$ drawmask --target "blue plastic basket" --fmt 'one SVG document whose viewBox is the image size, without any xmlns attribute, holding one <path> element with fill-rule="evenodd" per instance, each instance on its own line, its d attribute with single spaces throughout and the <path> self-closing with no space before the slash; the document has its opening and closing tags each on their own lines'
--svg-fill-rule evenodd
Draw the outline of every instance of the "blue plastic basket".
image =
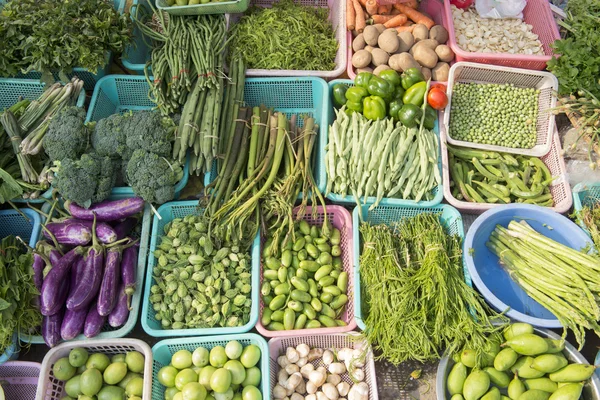
<svg viewBox="0 0 600 400">
<path fill-rule="evenodd" d="M 581 219 L 578 214 L 584 206 L 593 206 L 600 201 L 600 182 L 581 182 L 572 189 L 573 201 L 573 205 L 577 218 L 577 223 L 589 236 L 589 232 L 586 226 Z"/>
<path fill-rule="evenodd" d="M 153 361 L 152 399 L 163 399 L 164 395 L 165 387 L 159 383 L 157 375 L 160 368 L 170 364 L 172 355 L 177 351 L 185 349 L 192 352 L 197 348 L 201 346 L 207 348 L 209 351 L 216 346 L 221 346 L 225 347 L 229 341 L 236 340 L 240 342 L 244 347 L 253 344 L 259 347 L 261 351 L 261 357 L 257 365 L 261 373 L 261 382 L 258 388 L 262 394 L 262 399 L 267 400 L 271 399 L 269 355 L 269 347 L 265 339 L 258 335 L 253 333 L 242 333 L 244 334 L 180 338 L 163 340 L 154 345 L 152 349 Z"/>
<path fill-rule="evenodd" d="M 13 334 L 12 342 L 9 346 L 5 351 L 4 353 L 0 354 L 0 365 L 12 360 L 16 360 L 18 357 L 20 349 L 18 338 L 18 337 L 17 333 Z"/>
<path fill-rule="evenodd" d="M 34 210 L 27 208 L 23 208 L 19 210 L 30 219 L 28 221 L 20 214 L 16 210 L 10 209 L 4 210 L 0 210 L 0 239 L 4 238 L 10 235 L 18 236 L 26 242 L 33 248 L 37 242 L 40 231 L 41 220 L 39 214 Z"/>
<path fill-rule="evenodd" d="M 114 114 L 131 110 L 132 111 L 151 110 L 157 105 L 149 99 L 148 94 L 150 88 L 144 76 L 116 75 L 110 75 L 101 79 L 96 86 L 91 100 L 87 114 L 86 122 L 99 120 Z M 176 198 L 187 183 L 189 176 L 189 163 L 187 159 L 184 167 L 182 179 L 175 186 L 175 194 Z M 115 187 L 112 191 L 112 195 L 118 195 L 133 196 L 134 193 L 131 187 Z"/>
<path fill-rule="evenodd" d="M 121 58 L 123 65 L 129 70 L 138 75 L 144 75 L 144 69 L 146 64 L 151 58 L 151 39 L 142 34 L 136 25 L 134 26 L 133 35 L 133 41 L 124 51 Z M 131 16 L 145 12 L 151 13 L 152 9 L 148 5 L 148 0 L 134 0 L 130 10 Z"/>
<path fill-rule="evenodd" d="M 359 230 L 361 222 L 359 215 L 359 207 L 362 207 L 362 212 L 365 222 L 373 224 L 383 224 L 390 225 L 406 218 L 410 218 L 423 213 L 441 213 L 441 220 L 446 229 L 448 234 L 460 236 L 462 239 L 465 236 L 461 214 L 454 207 L 447 205 L 425 206 L 413 204 L 411 205 L 383 205 L 376 207 L 373 211 L 368 211 L 369 205 L 362 205 L 354 208 L 353 215 L 354 269 L 354 278 L 355 284 L 354 311 L 357 324 L 360 329 L 364 330 L 365 326 L 362 316 L 363 311 L 361 299 L 362 296 L 360 282 L 360 275 L 359 260 L 362 247 Z M 463 270 L 466 283 L 472 287 L 471 277 L 463 261 Z"/>
<path fill-rule="evenodd" d="M 238 327 L 223 327 L 188 329 L 163 329 L 160 322 L 155 319 L 155 312 L 149 299 L 152 285 L 156 283 L 152 273 L 156 262 L 154 252 L 164 231 L 164 226 L 175 218 L 182 218 L 188 215 L 203 212 L 198 207 L 198 201 L 177 201 L 163 204 L 157 211 L 160 218 L 155 214 L 153 220 L 150 247 L 144 292 L 141 321 L 144 331 L 151 336 L 156 337 L 181 336 L 198 336 L 246 333 L 256 325 L 259 315 L 260 251 L 260 235 L 257 234 L 252 247 L 251 256 L 252 263 L 251 270 L 251 298 L 252 302 L 249 320 L 245 325 Z"/>
<path fill-rule="evenodd" d="M 441 182 L 430 192 L 433 196 L 431 200 L 415 202 L 414 200 L 408 200 L 397 198 L 384 198 L 380 201 L 380 205 L 387 206 L 404 205 L 434 206 L 441 203 L 443 199 L 443 183 Z M 329 126 L 335 121 L 335 113 L 333 103 L 333 97 L 330 92 L 328 106 L 328 120 L 327 129 L 325 132 L 324 141 L 321 141 L 323 147 L 319 150 L 323 157 L 319 160 L 323 160 L 326 152 L 325 147 L 328 141 Z M 326 197 L 337 203 L 346 204 L 356 204 L 355 198 L 351 195 L 342 196 L 338 194 L 330 193 Z M 442 173 L 442 162 L 439 147 L 439 117 L 435 121 L 434 131 L 438 138 L 438 166 L 441 177 Z M 354 86 L 353 80 L 345 79 L 338 79 L 329 82 L 329 92 L 332 91 L 334 85 L 338 83 L 347 84 L 349 87 Z M 372 204 L 376 201 L 376 197 L 368 197 L 366 202 Z M 326 187 L 328 177 L 323 170 L 325 186 Z M 361 205 L 365 197 L 360 197 Z"/>
<path fill-rule="evenodd" d="M 319 190 L 324 193 L 326 181 L 325 169 L 322 161 L 324 157 L 324 151 L 327 135 L 327 113 L 328 95 L 327 84 L 323 79 L 315 77 L 302 77 L 294 78 L 247 78 L 245 82 L 244 95 L 244 100 L 247 106 L 252 107 L 263 105 L 285 114 L 289 117 L 294 114 L 311 116 L 319 126 L 318 141 L 315 145 L 314 166 L 313 171 L 316 184 Z M 211 183 L 218 175 L 215 167 L 206 175 L 204 180 L 205 186 Z M 302 121 L 298 118 L 298 126 L 302 127 Z"/>
</svg>

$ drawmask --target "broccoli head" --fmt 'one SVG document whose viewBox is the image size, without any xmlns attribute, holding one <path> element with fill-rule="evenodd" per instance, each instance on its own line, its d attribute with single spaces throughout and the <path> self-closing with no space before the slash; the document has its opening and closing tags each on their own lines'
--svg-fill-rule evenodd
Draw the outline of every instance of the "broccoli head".
<svg viewBox="0 0 600 400">
<path fill-rule="evenodd" d="M 133 118 L 135 122 L 133 131 L 127 133 L 126 142 L 127 146 L 132 152 L 138 149 L 142 149 L 162 156 L 169 156 L 172 148 L 172 139 L 174 139 L 174 123 L 167 117 L 163 117 L 158 111 L 141 111 L 134 113 Z M 130 157 L 122 157 L 126 159 Z"/>
<path fill-rule="evenodd" d="M 86 149 L 88 141 L 88 131 L 85 124 L 86 113 L 84 109 L 73 106 L 62 108 L 52 119 L 43 140 L 43 146 L 48 157 L 53 161 L 67 159 L 78 159 Z"/>
<path fill-rule="evenodd" d="M 146 201 L 153 203 L 161 204 L 174 199 L 174 185 L 183 177 L 183 171 L 180 164 L 176 162 L 171 163 L 163 156 L 140 149 L 135 151 L 128 163 L 126 172 L 127 181 L 135 193 Z"/>
<path fill-rule="evenodd" d="M 126 142 L 126 138 L 135 128 L 135 122 L 133 119 L 133 113 L 129 112 L 122 114 L 114 114 L 106 118 L 100 120 L 96 123 L 95 128 L 91 135 L 91 142 L 92 146 L 97 153 L 102 156 L 106 156 L 114 158 L 119 158 L 128 153 Z"/>
</svg>

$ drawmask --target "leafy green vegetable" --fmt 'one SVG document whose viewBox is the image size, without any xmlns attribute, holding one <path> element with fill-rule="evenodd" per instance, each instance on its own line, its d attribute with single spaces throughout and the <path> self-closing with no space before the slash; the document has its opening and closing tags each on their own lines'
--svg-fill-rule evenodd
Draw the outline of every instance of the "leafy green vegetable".
<svg viewBox="0 0 600 400">
<path fill-rule="evenodd" d="M 137 195 L 141 197 L 148 202 L 161 204 L 174 199 L 174 185 L 183 177 L 183 171 L 179 162 L 170 162 L 166 158 L 154 153 L 149 152 L 139 149 L 134 152 L 128 163 L 126 171 L 127 181 Z"/>
<path fill-rule="evenodd" d="M 0 168 L 0 204 L 5 203 L 15 198 L 22 196 L 23 192 L 22 188 L 16 180 L 7 172 L 3 169 Z"/>
<path fill-rule="evenodd" d="M 63 109 L 52 119 L 47 132 L 43 139 L 43 146 L 46 153 L 52 161 L 68 158 L 74 159 L 79 158 L 86 149 L 88 141 L 88 132 L 85 124 L 86 113 L 84 109 L 79 107 L 71 106 Z"/>
</svg>

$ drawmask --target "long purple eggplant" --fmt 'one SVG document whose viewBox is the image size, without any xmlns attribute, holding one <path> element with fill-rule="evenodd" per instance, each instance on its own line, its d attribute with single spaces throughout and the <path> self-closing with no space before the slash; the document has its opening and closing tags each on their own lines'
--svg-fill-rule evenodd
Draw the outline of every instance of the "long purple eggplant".
<svg viewBox="0 0 600 400">
<path fill-rule="evenodd" d="M 128 217 L 114 225 L 113 228 L 117 236 L 117 240 L 123 239 L 131 232 L 138 222 L 138 218 L 134 217 Z"/>
<path fill-rule="evenodd" d="M 49 258 L 51 266 L 53 266 L 57 264 L 60 260 L 62 257 L 59 251 L 54 249 L 52 250 L 51 250 L 49 254 Z"/>
<path fill-rule="evenodd" d="M 46 276 L 43 282 L 40 297 L 40 310 L 41 314 L 47 316 L 55 314 L 61 309 L 64 304 L 64 299 L 67 295 L 69 283 L 68 274 L 71 268 L 78 258 L 85 250 L 81 247 L 76 247 L 63 256 L 55 266 L 54 266 Z"/>
<path fill-rule="evenodd" d="M 116 305 L 108 317 L 108 321 L 110 326 L 116 328 L 123 326 L 128 319 L 130 310 L 129 311 L 127 300 L 127 296 L 125 292 L 125 287 L 122 283 L 118 291 L 119 295 Z"/>
<path fill-rule="evenodd" d="M 108 316 L 115 306 L 118 296 L 117 289 L 121 274 L 121 259 L 122 247 L 118 246 L 107 250 L 104 274 L 98 297 L 97 303 L 98 313 L 102 316 Z"/>
<path fill-rule="evenodd" d="M 121 264 L 121 281 L 123 284 L 125 293 L 127 296 L 127 304 L 129 309 L 131 309 L 131 298 L 135 292 L 136 286 L 136 270 L 138 258 L 138 254 L 137 243 L 136 245 L 126 248 L 123 252 Z"/>
<path fill-rule="evenodd" d="M 88 338 L 92 338 L 98 335 L 101 331 L 106 322 L 107 318 L 106 316 L 102 316 L 98 313 L 97 308 L 97 304 L 95 301 L 90 307 L 85 320 L 84 329 L 84 335 Z"/>
<path fill-rule="evenodd" d="M 56 314 L 49 316 L 44 316 L 42 319 L 41 333 L 44 340 L 48 347 L 52 348 L 60 342 L 61 338 L 61 326 L 64 312 L 61 308 Z"/>
<path fill-rule="evenodd" d="M 69 340 L 73 339 L 78 335 L 83 332 L 84 325 L 87 314 L 87 310 L 85 309 L 78 311 L 73 311 L 67 309 L 64 314 L 64 316 L 61 325 L 60 334 L 63 340 Z"/>
<path fill-rule="evenodd" d="M 65 244 L 69 244 L 86 245 L 91 239 L 91 231 L 93 222 L 90 221 L 71 218 L 46 224 L 46 228 L 55 236 L 58 243 Z M 114 243 L 117 239 L 117 235 L 113 228 L 108 224 L 104 222 L 97 223 L 96 234 L 100 242 L 107 244 Z M 48 232 L 44 230 L 44 234 L 46 238 L 50 239 Z"/>
<path fill-rule="evenodd" d="M 96 204 L 87 209 L 86 209 L 71 202 L 65 202 L 65 208 L 68 209 L 72 216 L 79 219 L 88 220 L 94 220 L 94 212 L 98 221 L 105 222 L 118 220 L 133 216 L 143 210 L 144 206 L 144 200 L 139 197 L 134 197 L 117 200 L 107 200 Z"/>
<path fill-rule="evenodd" d="M 34 253 L 32 266 L 33 274 L 33 278 L 34 284 L 39 291 L 41 291 L 43 283 L 43 271 L 46 265 L 44 258 L 38 253 Z"/>
</svg>

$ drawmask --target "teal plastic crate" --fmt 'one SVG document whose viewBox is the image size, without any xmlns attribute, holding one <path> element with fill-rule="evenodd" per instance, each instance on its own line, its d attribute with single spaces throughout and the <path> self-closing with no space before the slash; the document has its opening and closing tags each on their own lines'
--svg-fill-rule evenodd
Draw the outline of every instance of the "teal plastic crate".
<svg viewBox="0 0 600 400">
<path fill-rule="evenodd" d="M 13 209 L 0 210 L 0 240 L 10 235 L 18 236 L 31 247 L 35 246 L 41 227 L 41 220 L 39 214 L 34 210 L 27 208 L 23 208 L 19 210 L 30 220 L 28 222 L 23 216 Z"/>
<path fill-rule="evenodd" d="M 167 13 L 180 16 L 185 15 L 216 14 L 237 13 L 241 13 L 247 10 L 251 1 L 249 0 L 212 1 L 207 3 L 181 6 L 168 6 L 166 0 L 156 0 L 156 7 L 160 10 Z"/>
<path fill-rule="evenodd" d="M 87 113 L 86 122 L 95 121 L 105 118 L 113 114 L 120 113 L 127 111 L 134 111 L 149 110 L 155 108 L 156 104 L 150 100 L 148 94 L 150 87 L 144 76 L 117 75 L 110 75 L 101 79 L 96 86 Z M 189 176 L 189 163 L 187 159 L 184 167 L 182 179 L 175 186 L 175 193 L 176 199 L 181 190 L 186 186 Z M 134 196 L 134 193 L 131 187 L 115 187 L 112 191 L 112 195 Z"/>
<path fill-rule="evenodd" d="M 429 193 L 433 196 L 431 200 L 415 202 L 414 200 L 408 200 L 397 198 L 388 198 L 384 197 L 379 204 L 385 206 L 417 205 L 422 206 L 434 206 L 440 204 L 443 199 L 443 183 L 441 182 Z M 346 84 L 354 87 L 353 80 L 345 79 L 338 79 L 329 82 L 329 101 L 327 109 L 328 111 L 328 122 L 323 143 L 323 147 L 320 151 L 323 160 L 326 152 L 325 147 L 328 141 L 329 126 L 335 121 L 335 114 L 331 92 L 334 85 L 338 83 Z M 354 197 L 350 195 L 344 196 L 332 193 L 328 193 L 327 197 L 336 203 L 345 204 L 356 204 Z M 442 174 L 442 163 L 439 141 L 439 115 L 433 129 L 438 138 L 438 166 L 440 173 L 440 177 Z M 366 202 L 371 204 L 376 201 L 376 197 L 367 197 Z M 326 187 L 327 182 L 327 176 L 324 170 L 325 186 Z M 360 197 L 361 205 L 365 197 Z"/>
<path fill-rule="evenodd" d="M 145 64 L 151 60 L 152 43 L 151 39 L 142 34 L 138 27 L 134 25 L 133 36 L 133 41 L 124 51 L 121 58 L 123 65 L 129 70 L 138 75 L 144 75 Z M 131 16 L 138 15 L 138 19 L 145 13 L 152 13 L 152 10 L 148 4 L 148 0 L 134 0 L 130 10 Z"/>
<path fill-rule="evenodd" d="M 13 336 L 11 344 L 5 349 L 4 353 L 0 354 L 0 365 L 12 360 L 16 360 L 18 357 L 20 349 L 18 338 L 16 332 Z"/>
<path fill-rule="evenodd" d="M 311 116 L 319 126 L 318 139 L 314 149 L 313 173 L 317 187 L 324 194 L 326 181 L 325 169 L 323 163 L 325 146 L 327 138 L 327 106 L 329 102 L 329 92 L 327 88 L 327 84 L 323 79 L 315 77 L 300 77 L 296 78 L 247 78 L 245 82 L 244 95 L 244 101 L 249 108 L 262 105 L 284 113 L 289 117 L 294 114 Z M 213 168 L 210 173 L 206 173 L 204 181 L 205 187 L 217 177 L 216 168 Z M 298 126 L 302 126 L 302 121 L 298 120 Z"/>
<path fill-rule="evenodd" d="M 245 325 L 238 327 L 223 327 L 188 329 L 163 329 L 160 322 L 155 319 L 155 312 L 149 299 L 152 285 L 156 283 L 153 276 L 153 270 L 156 263 L 154 252 L 164 231 L 164 226 L 175 218 L 182 218 L 191 214 L 198 214 L 204 211 L 198 207 L 198 201 L 177 201 L 163 204 L 157 211 L 158 215 L 154 214 L 152 229 L 150 247 L 144 292 L 144 300 L 142 307 L 141 323 L 144 330 L 148 335 L 155 337 L 182 336 L 199 336 L 233 334 L 245 333 L 252 329 L 257 323 L 259 316 L 259 310 L 260 250 L 260 234 L 256 235 L 251 252 L 251 287 L 251 298 L 252 302 L 249 320 Z"/>
<path fill-rule="evenodd" d="M 355 317 L 358 327 L 364 331 L 365 327 L 362 316 L 363 310 L 362 308 L 360 278 L 359 260 L 362 247 L 359 230 L 361 222 L 359 215 L 359 207 L 362 207 L 362 212 L 365 222 L 373 224 L 383 224 L 390 225 L 406 218 L 410 218 L 422 213 L 441 213 L 440 219 L 450 235 L 457 235 L 464 239 L 465 234 L 461 215 L 458 210 L 451 206 L 447 205 L 425 206 L 413 204 L 414 205 L 383 205 L 376 207 L 373 211 L 368 211 L 370 204 L 354 207 L 353 216 L 354 268 L 354 281 L 355 288 L 354 307 Z M 472 287 L 472 280 L 463 261 L 463 270 L 466 283 Z"/>
<path fill-rule="evenodd" d="M 573 203 L 574 210 L 577 216 L 577 224 L 590 236 L 589 232 L 586 226 L 577 214 L 581 211 L 584 206 L 592 206 L 599 202 L 600 202 L 600 182 L 581 182 L 572 189 Z"/>
<path fill-rule="evenodd" d="M 216 346 L 221 346 L 225 347 L 229 341 L 236 340 L 240 342 L 244 347 L 253 344 L 259 347 L 261 352 L 261 357 L 256 366 L 260 369 L 261 375 L 261 381 L 258 388 L 262 394 L 262 399 L 267 400 L 271 399 L 270 377 L 269 352 L 269 347 L 265 339 L 258 335 L 253 333 L 246 333 L 242 334 L 181 338 L 163 340 L 154 345 L 152 349 L 153 361 L 152 399 L 163 399 L 164 395 L 165 387 L 159 383 L 157 375 L 160 368 L 170 364 L 172 355 L 179 350 L 187 350 L 192 352 L 197 348 L 201 346 L 207 348 L 209 351 Z"/>
</svg>

